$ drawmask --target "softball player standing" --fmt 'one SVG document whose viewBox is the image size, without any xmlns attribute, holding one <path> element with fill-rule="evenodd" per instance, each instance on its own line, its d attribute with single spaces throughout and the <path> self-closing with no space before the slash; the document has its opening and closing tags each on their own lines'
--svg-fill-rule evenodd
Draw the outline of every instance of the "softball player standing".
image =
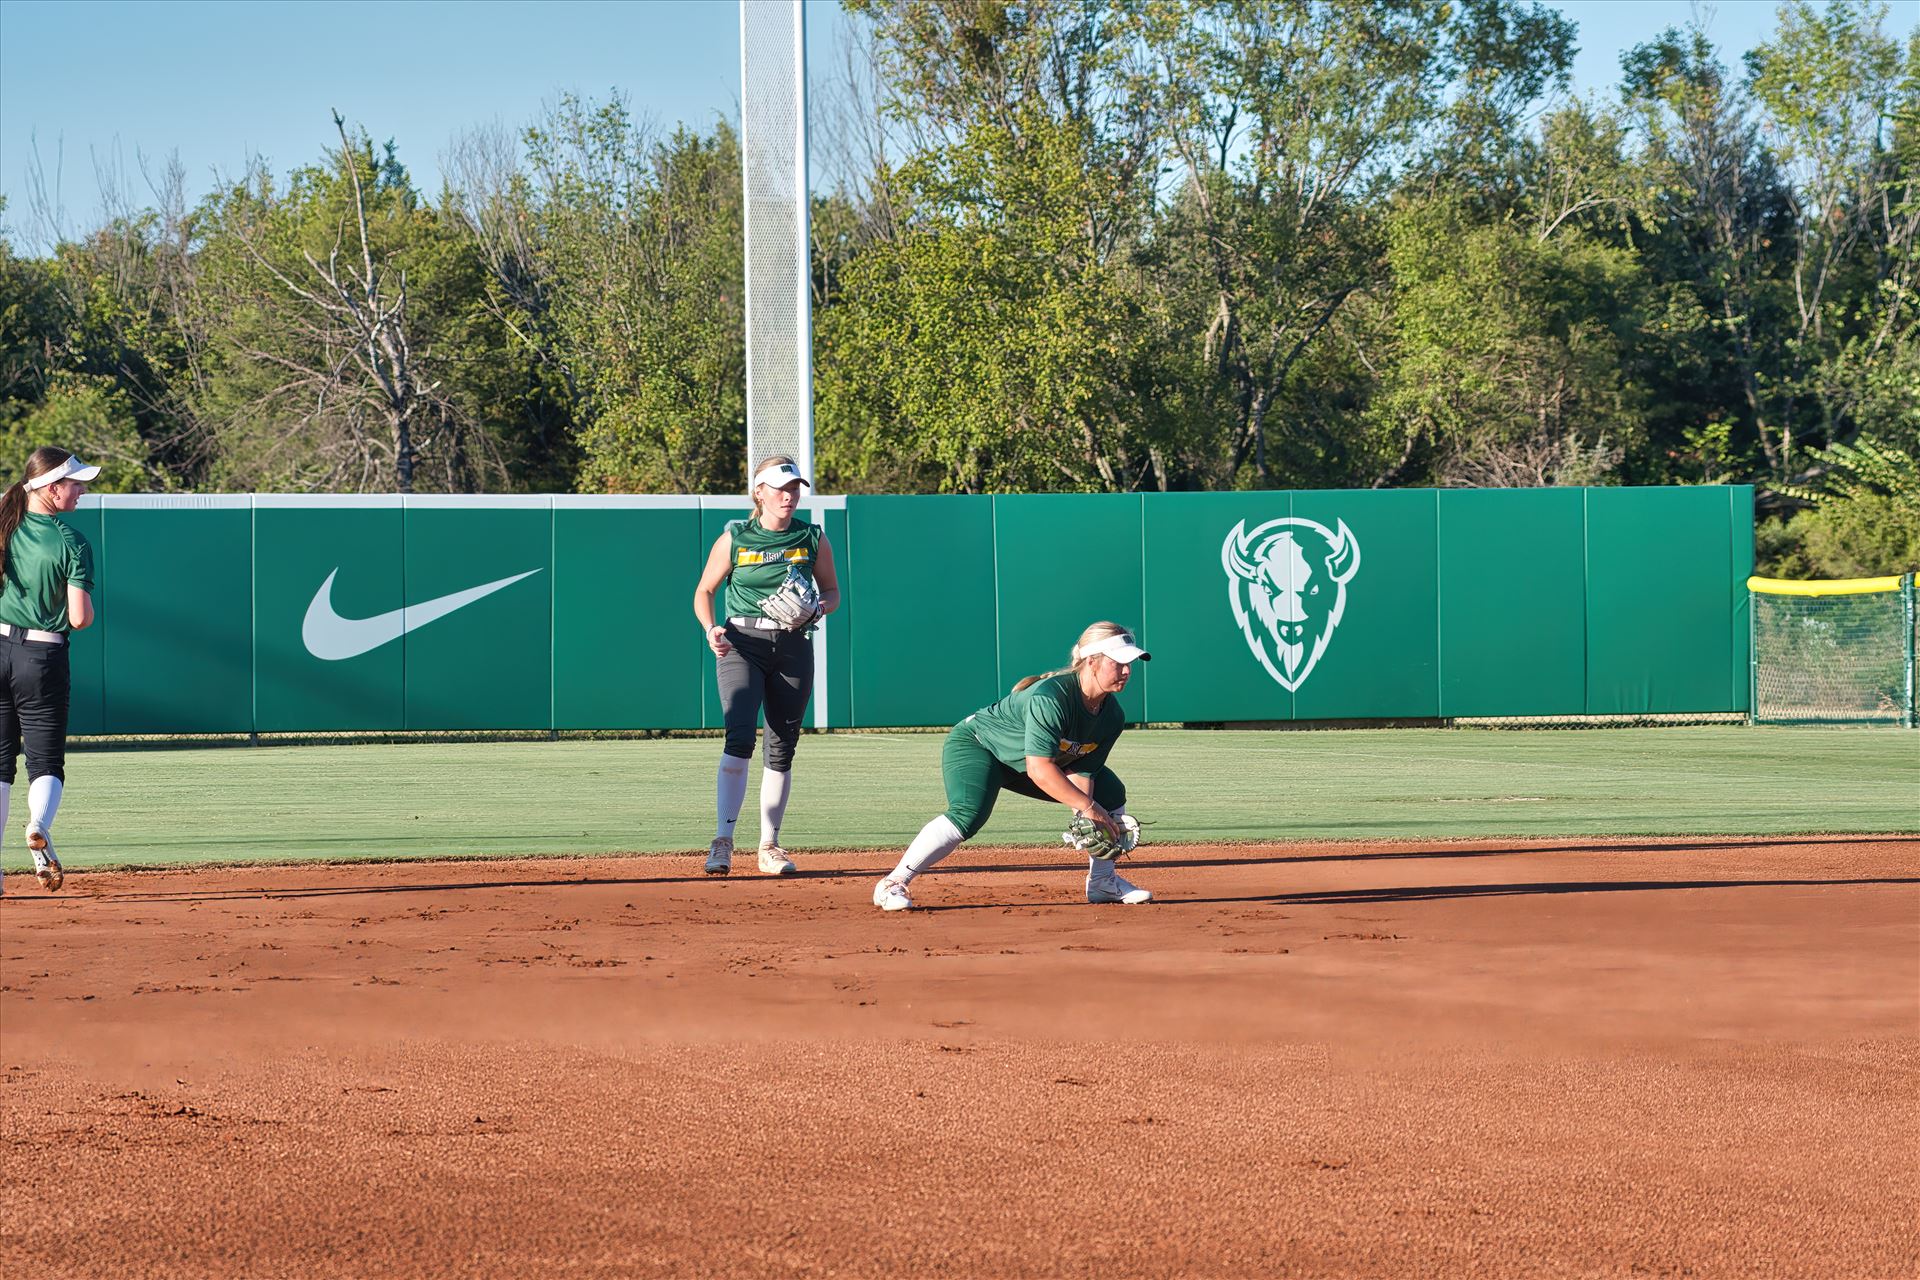
<svg viewBox="0 0 1920 1280">
<path fill-rule="evenodd" d="M 1151 659 L 1127 630 L 1112 622 L 1098 622 L 1088 627 L 1072 650 L 1070 667 L 1021 680 L 1008 696 L 966 718 L 950 731 L 941 754 L 948 809 L 928 823 L 913 840 L 895 870 L 875 885 L 874 904 L 889 912 L 912 908 L 908 885 L 985 826 L 1001 789 L 1059 803 L 1088 818 L 1118 840 L 1126 796 L 1125 787 L 1106 762 L 1126 720 L 1114 695 L 1126 687 L 1133 662 Z M 1137 904 L 1149 901 L 1152 894 L 1117 875 L 1112 858 L 1090 857 L 1086 889 L 1087 902 Z"/>
<path fill-rule="evenodd" d="M 777 840 L 790 793 L 792 761 L 815 675 L 810 621 L 792 628 L 767 616 L 761 607 L 791 577 L 799 577 L 818 591 L 819 611 L 813 621 L 838 608 L 840 596 L 831 548 L 820 527 L 795 518 L 801 486 L 810 485 L 790 458 L 777 455 L 760 462 L 752 479 L 753 516 L 730 523 L 713 545 L 694 596 L 694 611 L 718 660 L 717 683 L 724 716 L 725 742 L 716 780 L 717 827 L 703 867 L 708 875 L 726 875 L 730 871 L 736 825 L 744 799 L 757 722 L 764 707 L 766 730 L 760 798 L 759 870 L 770 875 L 792 875 L 797 868 Z M 724 615 L 715 616 L 715 596 L 724 586 Z"/>
<path fill-rule="evenodd" d="M 44 446 L 30 454 L 24 477 L 0 494 L 0 739 L 4 740 L 5 761 L 0 770 L 0 833 L 5 829 L 19 757 L 24 747 L 29 775 L 29 813 L 25 834 L 40 885 L 52 892 L 62 887 L 65 874 L 49 835 L 62 797 L 70 688 L 69 633 L 92 624 L 93 556 L 85 537 L 54 517 L 73 510 L 99 471 L 65 450 Z"/>
</svg>

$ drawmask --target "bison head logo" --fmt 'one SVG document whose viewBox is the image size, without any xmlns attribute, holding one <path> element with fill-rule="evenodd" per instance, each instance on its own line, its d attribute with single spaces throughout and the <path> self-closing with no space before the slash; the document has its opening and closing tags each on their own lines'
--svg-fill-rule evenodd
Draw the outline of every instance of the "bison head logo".
<svg viewBox="0 0 1920 1280">
<path fill-rule="evenodd" d="M 1346 586 L 1359 568 L 1360 552 L 1353 534 L 1342 520 L 1333 531 L 1312 520 L 1282 517 L 1247 531 L 1244 520 L 1235 526 L 1221 546 L 1233 613 L 1256 659 L 1277 682 L 1293 692 L 1314 669 L 1344 613 Z"/>
</svg>

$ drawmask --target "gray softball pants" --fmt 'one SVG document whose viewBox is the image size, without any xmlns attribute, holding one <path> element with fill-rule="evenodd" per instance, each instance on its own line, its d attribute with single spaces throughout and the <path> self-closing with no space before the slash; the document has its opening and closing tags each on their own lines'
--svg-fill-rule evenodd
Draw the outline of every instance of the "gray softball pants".
<svg viewBox="0 0 1920 1280">
<path fill-rule="evenodd" d="M 814 658 L 811 639 L 803 632 L 744 630 L 728 622 L 725 635 L 733 649 L 717 663 L 718 692 L 725 723 L 725 754 L 741 759 L 752 757 L 757 722 L 764 709 L 766 733 L 763 761 L 767 770 L 789 772 L 814 681 Z"/>
</svg>

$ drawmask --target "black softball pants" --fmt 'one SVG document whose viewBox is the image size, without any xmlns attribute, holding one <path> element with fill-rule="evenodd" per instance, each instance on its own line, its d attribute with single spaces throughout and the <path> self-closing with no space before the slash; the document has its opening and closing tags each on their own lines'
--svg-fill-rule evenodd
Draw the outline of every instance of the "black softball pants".
<svg viewBox="0 0 1920 1280">
<path fill-rule="evenodd" d="M 16 780 L 17 760 L 24 747 L 29 780 L 47 775 L 63 780 L 71 682 L 68 645 L 0 635 L 0 740 L 4 745 L 5 759 L 0 771 L 0 781 L 10 785 Z"/>
<path fill-rule="evenodd" d="M 733 650 L 717 661 L 718 690 L 725 723 L 725 754 L 745 760 L 752 757 L 757 722 L 764 709 L 766 731 L 763 761 L 767 770 L 789 772 L 814 681 L 814 657 L 811 639 L 804 632 L 743 630 L 728 622 L 725 635 Z"/>
</svg>

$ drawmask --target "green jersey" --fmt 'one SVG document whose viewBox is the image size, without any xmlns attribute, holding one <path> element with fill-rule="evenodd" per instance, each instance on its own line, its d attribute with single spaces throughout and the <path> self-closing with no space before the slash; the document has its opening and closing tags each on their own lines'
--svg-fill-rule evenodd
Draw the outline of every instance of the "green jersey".
<svg viewBox="0 0 1920 1280">
<path fill-rule="evenodd" d="M 1025 773 L 1029 756 L 1043 756 L 1068 773 L 1093 773 L 1103 766 L 1126 721 L 1115 696 L 1109 695 L 1096 713 L 1087 709 L 1074 671 L 1048 677 L 1009 695 L 969 717 L 965 724 L 971 726 L 978 741 L 1004 765 Z"/>
<path fill-rule="evenodd" d="M 22 628 L 62 632 L 69 631 L 67 587 L 71 584 L 91 593 L 94 588 L 92 548 L 81 534 L 54 517 L 28 511 L 7 546 L 4 580 L 0 585 L 0 622 Z"/>
<path fill-rule="evenodd" d="M 783 532 L 769 532 L 753 517 L 727 523 L 731 552 L 724 601 L 725 617 L 760 617 L 762 601 L 779 588 L 791 572 L 797 572 L 812 582 L 821 536 L 821 528 L 795 518 Z"/>
</svg>

